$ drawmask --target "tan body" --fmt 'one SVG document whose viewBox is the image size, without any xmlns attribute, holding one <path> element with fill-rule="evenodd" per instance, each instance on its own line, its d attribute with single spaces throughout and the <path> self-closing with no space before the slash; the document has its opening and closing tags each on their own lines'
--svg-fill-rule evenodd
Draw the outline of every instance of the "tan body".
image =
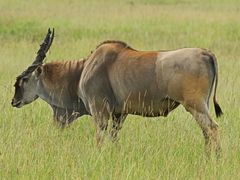
<svg viewBox="0 0 240 180">
<path fill-rule="evenodd" d="M 190 112 L 200 126 L 204 134 L 207 151 L 210 151 L 213 145 L 217 153 L 220 149 L 217 123 L 210 117 L 208 109 L 210 94 L 214 90 L 213 98 L 216 115 L 220 116 L 222 111 L 216 100 L 216 95 L 218 76 L 217 62 L 215 56 L 208 50 L 196 48 L 188 48 L 171 51 L 150 52 L 138 51 L 128 47 L 126 43 L 118 41 L 106 41 L 99 45 L 86 60 L 80 61 L 75 61 L 59 62 L 43 64 L 43 61 L 54 39 L 54 30 L 48 29 L 47 34 L 37 53 L 36 57 L 32 64 L 16 78 L 15 87 L 15 92 L 12 102 L 12 106 L 19 108 L 34 101 L 39 97 L 48 103 L 52 107 L 54 114 L 54 119 L 63 125 L 68 124 L 80 116 L 86 114 L 92 115 L 97 129 L 97 142 L 99 146 L 103 140 L 103 132 L 107 129 L 109 117 L 112 117 L 112 126 L 109 133 L 114 141 L 118 132 L 121 128 L 124 121 L 128 114 L 135 114 L 145 116 L 166 116 L 181 103 L 186 110 Z"/>
<path fill-rule="evenodd" d="M 167 116 L 167 114 L 181 104 L 193 115 L 203 130 L 207 144 L 209 144 L 209 138 L 213 138 L 218 150 L 221 147 L 218 141 L 217 124 L 210 116 L 208 110 L 209 99 L 217 71 L 216 60 L 213 54 L 205 49 L 193 48 L 185 48 L 172 51 L 154 52 L 150 52 L 138 51 L 128 47 L 124 43 L 118 42 L 107 42 L 98 47 L 85 62 L 80 82 L 79 96 L 83 101 L 87 109 L 92 115 L 98 129 L 97 134 L 97 140 L 102 142 L 102 131 L 107 128 L 109 116 L 113 116 L 113 123 L 115 130 L 110 133 L 114 136 L 120 128 L 117 124 L 121 124 L 124 120 L 127 114 L 135 114 L 145 116 Z M 214 98 L 214 105 L 219 107 L 215 99 L 216 88 L 215 87 Z M 218 116 L 221 112 L 217 111 Z"/>
</svg>

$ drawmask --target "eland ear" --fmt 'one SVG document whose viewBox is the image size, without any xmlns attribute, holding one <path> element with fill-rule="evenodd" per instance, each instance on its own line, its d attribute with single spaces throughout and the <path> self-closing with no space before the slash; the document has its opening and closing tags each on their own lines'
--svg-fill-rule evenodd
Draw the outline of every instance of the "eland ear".
<svg viewBox="0 0 240 180">
<path fill-rule="evenodd" d="M 42 66 L 38 66 L 36 70 L 35 69 L 35 73 L 36 77 L 39 77 L 43 70 L 42 71 Z"/>
</svg>

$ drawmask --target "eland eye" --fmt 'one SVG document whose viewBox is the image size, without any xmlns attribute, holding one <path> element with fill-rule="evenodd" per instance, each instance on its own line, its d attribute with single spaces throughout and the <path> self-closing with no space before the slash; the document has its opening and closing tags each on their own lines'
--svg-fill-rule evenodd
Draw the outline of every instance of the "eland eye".
<svg viewBox="0 0 240 180">
<path fill-rule="evenodd" d="M 28 82 L 29 78 L 30 77 L 23 77 L 22 80 L 22 82 Z"/>
</svg>

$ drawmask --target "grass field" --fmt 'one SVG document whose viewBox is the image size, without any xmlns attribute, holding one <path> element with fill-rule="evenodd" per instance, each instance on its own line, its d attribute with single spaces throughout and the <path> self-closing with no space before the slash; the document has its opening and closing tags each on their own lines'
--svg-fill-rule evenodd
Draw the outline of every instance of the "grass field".
<svg viewBox="0 0 240 180">
<path fill-rule="evenodd" d="M 49 0 L 45 2 L 40 0 L 27 1 L 7 0 L 0 0 L 0 124 L 0 179 L 160 179 L 235 179 L 240 176 L 240 90 L 240 78 L 239 74 L 240 64 L 240 2 L 236 0 L 143 0 L 136 1 L 126 0 L 119 2 L 108 0 L 100 2 L 96 0 L 85 1 L 71 0 Z M 174 49 L 184 47 L 202 47 L 211 49 L 217 55 L 219 66 L 218 100 L 224 112 L 224 116 L 217 120 L 220 126 L 221 140 L 223 150 L 222 157 L 218 162 L 214 159 L 208 162 L 205 161 L 204 152 L 204 140 L 200 129 L 194 119 L 181 106 L 166 118 L 145 118 L 138 116 L 128 116 L 120 135 L 120 141 L 116 144 L 112 144 L 108 139 L 101 150 L 97 149 L 95 143 L 95 130 L 90 116 L 81 117 L 65 130 L 58 129 L 52 122 L 52 111 L 46 103 L 40 100 L 20 109 L 13 109 L 10 104 L 14 91 L 13 85 L 16 76 L 20 74 L 33 60 L 40 43 L 45 34 L 48 27 L 55 27 L 56 37 L 50 52 L 47 57 L 47 61 L 79 59 L 88 55 L 101 41 L 109 39 L 123 40 L 136 49 L 147 50 Z M 215 118 L 212 101 L 211 99 L 211 114 Z"/>
</svg>

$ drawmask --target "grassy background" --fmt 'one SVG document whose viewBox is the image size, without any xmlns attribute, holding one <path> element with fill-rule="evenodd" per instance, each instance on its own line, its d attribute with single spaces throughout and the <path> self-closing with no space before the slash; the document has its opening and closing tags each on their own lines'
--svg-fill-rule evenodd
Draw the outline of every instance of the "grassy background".
<svg viewBox="0 0 240 180">
<path fill-rule="evenodd" d="M 239 120 L 240 114 L 239 92 L 240 82 L 239 74 L 240 64 L 239 60 L 240 54 L 240 5 L 238 0 L 141 0 L 137 1 L 125 0 L 119 2 L 108 0 L 100 2 L 96 0 L 83 1 L 73 0 L 49 0 L 45 3 L 41 0 L 24 1 L 10 0 L 0 0 L 0 124 L 0 179 L 160 179 L 236 179 L 240 174 L 240 124 Z M 213 160 L 206 163 L 203 155 L 204 141 L 200 129 L 193 118 L 181 107 L 176 110 L 166 118 L 145 118 L 137 116 L 128 116 L 120 135 L 120 140 L 118 144 L 112 144 L 109 140 L 105 141 L 104 147 L 100 150 L 95 147 L 94 126 L 89 116 L 82 117 L 65 130 L 58 129 L 52 122 L 52 112 L 49 106 L 43 101 L 39 100 L 21 109 L 14 109 L 9 105 L 14 92 L 13 85 L 16 76 L 32 62 L 39 45 L 48 27 L 55 27 L 56 37 L 46 61 L 78 59 L 86 56 L 102 41 L 108 39 L 116 39 L 126 41 L 134 48 L 147 50 L 174 49 L 182 47 L 200 47 L 209 48 L 218 56 L 219 70 L 219 79 L 218 98 L 225 115 L 219 120 L 223 152 L 222 158 L 217 162 Z M 211 102 L 211 115 L 215 116 Z"/>
</svg>

